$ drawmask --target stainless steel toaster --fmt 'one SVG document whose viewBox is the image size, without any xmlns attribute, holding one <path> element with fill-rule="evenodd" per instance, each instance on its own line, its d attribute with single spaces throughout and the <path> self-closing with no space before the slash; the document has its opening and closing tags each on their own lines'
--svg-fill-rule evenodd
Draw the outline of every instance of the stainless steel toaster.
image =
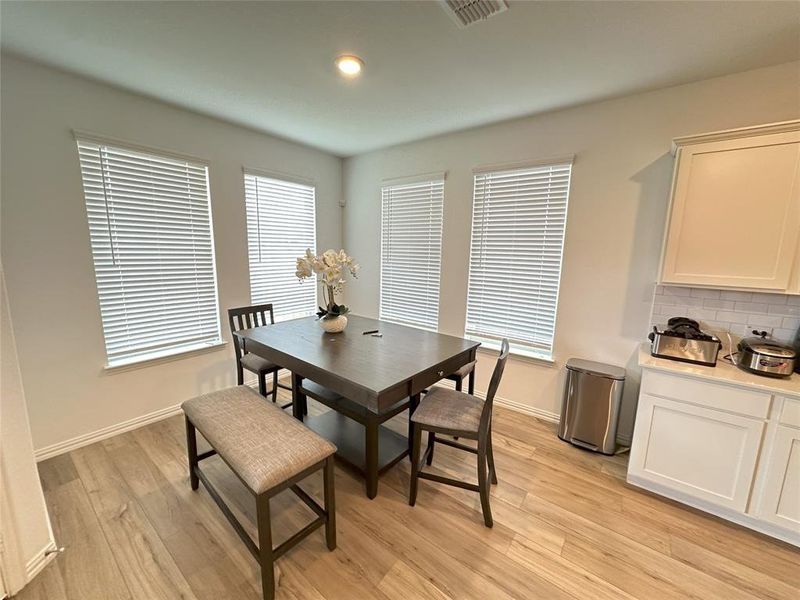
<svg viewBox="0 0 800 600">
<path fill-rule="evenodd" d="M 661 329 L 654 327 L 652 332 L 648 336 L 651 342 L 651 356 L 708 366 L 716 366 L 717 356 L 721 347 L 721 341 L 715 336 L 704 333 L 700 330 L 697 322 L 685 317 L 674 317 L 669 320 L 667 326 Z"/>
</svg>

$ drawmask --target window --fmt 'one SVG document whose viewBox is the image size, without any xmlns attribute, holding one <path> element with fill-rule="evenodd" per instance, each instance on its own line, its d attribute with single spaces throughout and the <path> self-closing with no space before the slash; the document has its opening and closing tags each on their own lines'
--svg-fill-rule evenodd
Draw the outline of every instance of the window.
<svg viewBox="0 0 800 600">
<path fill-rule="evenodd" d="M 88 139 L 78 139 L 78 146 L 108 366 L 117 366 L 201 348 L 221 342 L 207 166 L 186 160 L 110 145 Z"/>
<path fill-rule="evenodd" d="M 380 318 L 429 330 L 437 330 L 438 320 L 444 178 L 443 174 L 431 180 L 408 182 L 396 185 L 387 185 L 382 188 L 381 279 L 380 290 Z"/>
<path fill-rule="evenodd" d="M 572 159 L 558 163 L 499 171 L 477 172 L 474 176 L 474 196 L 466 332 L 466 336 L 491 343 L 508 337 L 517 352 L 550 360 L 552 355 Z"/>
<path fill-rule="evenodd" d="M 300 282 L 296 276 L 296 259 L 310 249 L 316 254 L 315 205 L 315 188 L 309 185 L 287 181 L 246 172 L 244 176 L 247 220 L 247 231 L 251 294 L 253 304 L 272 303 L 277 321 L 312 315 L 317 311 L 316 284 L 312 281 Z"/>
</svg>

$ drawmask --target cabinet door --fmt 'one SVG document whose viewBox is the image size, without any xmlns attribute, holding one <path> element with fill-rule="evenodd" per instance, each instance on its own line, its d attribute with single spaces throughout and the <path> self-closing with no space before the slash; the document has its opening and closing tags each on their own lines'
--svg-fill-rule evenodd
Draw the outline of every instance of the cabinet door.
<svg viewBox="0 0 800 600">
<path fill-rule="evenodd" d="M 800 534 L 800 430 L 789 426 L 778 425 L 770 457 L 766 467 L 766 475 L 760 511 L 760 518 L 785 528 L 792 530 Z"/>
<path fill-rule="evenodd" d="M 661 280 L 665 283 L 693 284 L 762 289 L 784 290 L 788 288 L 800 231 L 800 190 L 798 186 L 798 166 L 800 162 L 800 131 L 688 145 L 678 149 L 671 213 L 667 231 Z"/>
<path fill-rule="evenodd" d="M 747 505 L 764 426 L 763 420 L 742 416 L 659 397 L 642 394 L 640 397 L 629 465 L 630 474 L 713 504 L 743 512 Z"/>
</svg>

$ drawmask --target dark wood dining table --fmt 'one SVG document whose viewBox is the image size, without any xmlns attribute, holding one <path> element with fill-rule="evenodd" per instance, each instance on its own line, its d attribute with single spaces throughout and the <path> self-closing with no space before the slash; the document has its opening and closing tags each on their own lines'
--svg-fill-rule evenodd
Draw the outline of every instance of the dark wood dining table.
<svg viewBox="0 0 800 600">
<path fill-rule="evenodd" d="M 409 419 L 408 438 L 381 424 L 407 407 L 411 413 L 415 409 L 424 390 L 475 359 L 478 342 L 355 315 L 348 315 L 348 326 L 342 333 L 328 334 L 322 330 L 314 316 L 236 332 L 245 350 L 292 371 L 293 414 L 313 430 L 337 445 L 337 457 L 364 475 L 367 497 L 374 498 L 377 494 L 379 475 L 410 454 L 410 441 L 413 437 L 413 425 Z M 327 404 L 332 410 L 319 415 L 307 415 L 307 396 L 321 386 L 342 398 Z"/>
</svg>

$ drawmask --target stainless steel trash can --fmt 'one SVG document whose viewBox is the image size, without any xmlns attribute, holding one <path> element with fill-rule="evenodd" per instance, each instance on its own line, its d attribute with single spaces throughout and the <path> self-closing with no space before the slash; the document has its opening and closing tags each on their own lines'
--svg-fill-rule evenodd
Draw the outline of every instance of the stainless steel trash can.
<svg viewBox="0 0 800 600">
<path fill-rule="evenodd" d="M 614 454 L 616 447 L 615 443 L 620 406 L 626 372 L 623 368 L 592 361 L 572 358 L 566 363 L 567 373 L 558 433 L 559 438 L 580 447 L 605 454 Z"/>
</svg>

